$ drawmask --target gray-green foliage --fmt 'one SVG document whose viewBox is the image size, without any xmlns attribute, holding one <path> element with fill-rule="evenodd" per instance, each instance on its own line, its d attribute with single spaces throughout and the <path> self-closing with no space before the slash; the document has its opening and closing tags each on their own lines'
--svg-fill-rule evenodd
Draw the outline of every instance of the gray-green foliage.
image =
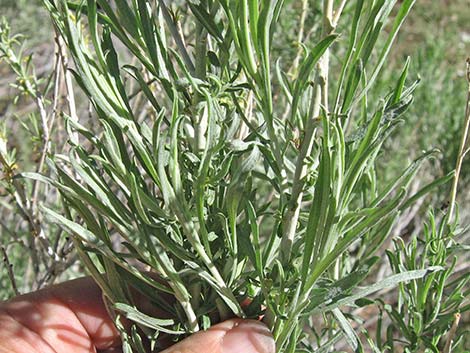
<svg viewBox="0 0 470 353">
<path fill-rule="evenodd" d="M 3 18 L 0 22 L 0 61 L 13 72 L 11 86 L 16 90 L 15 97 L 6 103 L 6 107 L 2 109 L 3 118 L 0 125 L 0 168 L 1 172 L 0 189 L 0 209 L 1 223 L 0 242 L 3 262 L 0 277 L 3 290 L 0 296 L 2 300 L 7 299 L 13 295 L 37 289 L 50 284 L 62 275 L 74 262 L 75 256 L 70 253 L 71 243 L 57 226 L 44 222 L 38 205 L 56 205 L 61 204 L 58 194 L 47 185 L 31 180 L 17 177 L 21 172 L 33 170 L 38 173 L 48 173 L 46 166 L 46 156 L 56 149 L 60 149 L 65 145 L 59 129 L 54 129 L 54 137 L 50 130 L 54 127 L 60 106 L 58 85 L 54 85 L 60 75 L 57 56 L 55 62 L 55 69 L 48 78 L 41 77 L 37 72 L 31 55 L 26 52 L 23 35 L 14 35 L 8 24 Z M 29 105 L 25 110 L 31 113 L 17 113 L 15 106 Z"/>
<path fill-rule="evenodd" d="M 450 352 L 453 344 L 455 348 L 469 332 L 456 331 L 449 338 L 449 330 L 453 325 L 458 328 L 461 314 L 470 310 L 469 289 L 470 274 L 466 271 L 456 271 L 457 260 L 469 250 L 468 246 L 461 245 L 456 241 L 462 234 L 462 229 L 449 228 L 444 220 L 437 222 L 434 214 L 430 213 L 422 235 L 413 237 L 407 245 L 402 238 L 395 239 L 393 249 L 386 252 L 394 272 L 399 273 L 405 271 L 428 268 L 432 266 L 442 266 L 446 270 L 433 273 L 425 278 L 399 285 L 399 294 L 397 300 L 398 305 L 391 305 L 379 299 L 381 309 L 377 329 L 376 348 L 381 351 L 401 347 L 407 352 L 422 351 L 437 352 L 441 351 Z M 382 316 L 385 312 L 391 320 L 391 324 L 384 328 Z M 402 336 L 402 342 L 396 342 L 393 338 L 393 331 L 399 331 Z M 447 342 L 448 347 L 442 343 Z"/>
<path fill-rule="evenodd" d="M 0 4 L 1 13 L 1 17 L 6 17 L 9 21 L 15 35 L 16 34 L 21 33 L 27 36 L 30 44 L 35 44 L 39 45 L 44 43 L 50 39 L 51 24 L 48 20 L 48 15 L 41 3 L 41 0 L 2 0 Z"/>
<path fill-rule="evenodd" d="M 100 127 L 95 131 L 74 116 L 66 120 L 72 148 L 70 154 L 53 156 L 54 175 L 22 174 L 58 188 L 65 210 L 42 208 L 42 212 L 70 233 L 81 259 L 103 290 L 116 315 L 130 317 L 155 346 L 158 333 L 182 334 L 196 331 L 230 315 L 263 319 L 272 329 L 279 352 L 313 351 L 344 336 L 354 350 L 362 350 L 362 344 L 342 310 L 357 300 L 380 289 L 443 271 L 442 264 L 429 264 L 429 268 L 411 268 L 357 291 L 356 286 L 363 281 L 377 260 L 373 255 L 389 234 L 400 213 L 431 188 L 449 180 L 450 174 L 412 196 L 406 190 L 422 162 L 432 155 L 432 151 L 419 157 L 387 185 L 377 183 L 376 157 L 410 105 L 415 85 L 407 80 L 408 62 L 391 91 L 379 101 L 368 99 L 398 31 L 415 1 L 360 0 L 341 3 L 325 0 L 320 26 L 314 26 L 310 40 L 303 42 L 292 67 L 273 53 L 283 53 L 272 45 L 274 37 L 283 36 L 278 27 L 286 3 L 279 1 L 193 1 L 169 5 L 163 1 L 92 0 L 75 2 L 43 0 L 74 61 L 73 76 L 94 107 Z M 140 292 L 153 304 L 169 311 L 173 320 L 153 318 L 140 312 L 130 289 Z M 143 352 L 137 329 L 122 333 L 125 351 Z M 304 329 L 315 314 L 322 314 L 328 329 L 318 333 Z M 178 305 L 170 305 L 165 292 L 173 296 Z M 351 246 L 360 247 L 359 257 L 350 251 Z M 339 69 L 329 72 L 330 63 Z M 143 270 L 158 274 L 161 280 Z"/>
</svg>

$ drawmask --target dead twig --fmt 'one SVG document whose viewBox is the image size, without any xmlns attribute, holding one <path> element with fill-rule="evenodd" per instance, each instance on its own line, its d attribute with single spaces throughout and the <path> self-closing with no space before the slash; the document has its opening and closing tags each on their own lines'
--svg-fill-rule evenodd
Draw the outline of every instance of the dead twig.
<svg viewBox="0 0 470 353">
<path fill-rule="evenodd" d="M 20 293 L 17 286 L 13 270 L 13 265 L 10 263 L 8 255 L 5 248 L 3 246 L 0 248 L 3 256 L 3 261 L 7 270 L 7 273 L 15 295 L 20 295 Z"/>
<path fill-rule="evenodd" d="M 450 224 L 453 220 L 455 206 L 458 186 L 459 179 L 464 158 L 468 151 L 467 143 L 468 141 L 468 136 L 470 125 L 470 56 L 466 62 L 466 69 L 468 85 L 467 99 L 465 112 L 464 127 L 461 142 L 457 159 L 455 171 L 455 175 L 451 190 L 450 199 L 450 204 L 448 216 L 448 221 Z"/>
<path fill-rule="evenodd" d="M 452 345 L 454 340 L 457 329 L 460 321 L 461 315 L 460 313 L 456 313 L 454 316 L 454 321 L 450 330 L 448 334 L 447 340 L 444 348 L 443 353 L 450 353 L 452 349 Z"/>
</svg>

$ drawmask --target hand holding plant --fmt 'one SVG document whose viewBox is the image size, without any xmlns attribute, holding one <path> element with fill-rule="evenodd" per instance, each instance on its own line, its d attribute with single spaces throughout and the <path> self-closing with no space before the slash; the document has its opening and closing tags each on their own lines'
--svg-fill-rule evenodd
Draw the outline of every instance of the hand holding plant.
<svg viewBox="0 0 470 353">
<path fill-rule="evenodd" d="M 52 178 L 35 172 L 21 175 L 53 186 L 60 192 L 63 204 L 58 210 L 43 206 L 39 211 L 70 234 L 83 263 L 103 292 L 107 307 L 121 334 L 124 352 L 147 353 L 143 341 L 150 341 L 150 351 L 159 351 L 162 334 L 178 340 L 232 317 L 262 319 L 272 332 L 278 353 L 325 351 L 343 337 L 354 351 L 364 349 L 344 307 L 357 307 L 363 298 L 380 290 L 443 271 L 441 262 L 402 271 L 360 288 L 379 259 L 376 255 L 402 213 L 428 192 L 452 179 L 452 172 L 413 193 L 407 189 L 420 166 L 437 152 L 426 151 L 386 184 L 381 183 L 376 166 L 384 144 L 403 119 L 412 99 L 417 82 L 408 82 L 409 60 L 389 92 L 381 92 L 382 100 L 370 101 L 371 90 L 381 90 L 375 85 L 398 32 L 415 1 L 323 0 L 321 9 L 302 1 L 299 33 L 282 32 L 286 1 L 210 0 L 167 2 L 163 0 L 90 0 L 84 1 L 42 0 L 75 63 L 68 69 L 94 109 L 88 120 L 70 111 L 66 124 L 71 152 L 51 156 Z M 170 315 L 155 317 L 142 312 L 132 293 L 138 291 L 153 307 L 164 309 Z M 283 44 L 295 36 L 297 47 L 287 51 Z M 130 329 L 121 325 L 122 317 L 132 321 Z"/>
<path fill-rule="evenodd" d="M 6 303 L 0 303 L 0 317 L 2 324 L 0 328 L 0 352 L 21 353 L 50 352 L 74 352 L 90 353 L 98 351 L 104 353 L 118 352 L 121 344 L 119 334 L 107 312 L 99 289 L 91 278 L 83 278 L 51 287 L 47 289 L 18 297 Z M 181 342 L 167 349 L 165 353 L 187 352 L 202 353 L 228 353 L 235 352 L 258 353 L 274 353 L 274 342 L 267 328 L 257 321 L 234 319 L 215 326 L 209 330 L 189 337 Z"/>
</svg>

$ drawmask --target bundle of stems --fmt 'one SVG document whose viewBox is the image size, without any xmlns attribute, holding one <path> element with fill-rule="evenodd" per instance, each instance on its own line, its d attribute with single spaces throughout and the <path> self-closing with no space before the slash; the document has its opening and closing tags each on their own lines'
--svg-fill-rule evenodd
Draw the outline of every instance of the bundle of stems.
<svg viewBox="0 0 470 353">
<path fill-rule="evenodd" d="M 417 81 L 407 86 L 408 60 L 400 77 L 383 99 L 372 103 L 368 98 L 381 71 L 398 31 L 416 0 L 323 0 L 321 7 L 304 0 L 299 7 L 294 50 L 282 50 L 291 33 L 283 33 L 283 12 L 287 6 L 297 8 L 292 0 L 199 0 L 177 1 L 151 0 L 42 0 L 74 61 L 69 71 L 94 108 L 93 122 L 74 115 L 65 118 L 72 148 L 69 155 L 55 155 L 49 164 L 54 167 L 55 179 L 32 173 L 25 176 L 54 185 L 62 195 L 63 210 L 42 207 L 41 211 L 71 234 L 81 260 L 101 288 L 122 335 L 124 351 L 144 353 L 142 339 L 150 339 L 152 350 L 159 351 L 158 335 L 169 335 L 177 339 L 234 315 L 262 319 L 273 332 L 278 352 L 311 352 L 328 347 L 344 337 L 355 351 L 362 344 L 343 310 L 373 292 L 441 270 L 439 265 L 405 271 L 358 288 L 379 258 L 375 256 L 402 212 L 429 191 L 453 178 L 448 174 L 410 195 L 406 190 L 422 163 L 436 152 L 430 150 L 403 168 L 402 173 L 388 184 L 380 185 L 376 164 L 385 141 L 398 126 L 411 102 Z M 166 310 L 166 317 L 153 317 L 136 302 L 136 292 L 153 306 Z M 329 329 L 318 333 L 311 318 L 315 315 L 328 323 Z M 122 315 L 134 322 L 130 331 L 119 325 Z"/>
</svg>

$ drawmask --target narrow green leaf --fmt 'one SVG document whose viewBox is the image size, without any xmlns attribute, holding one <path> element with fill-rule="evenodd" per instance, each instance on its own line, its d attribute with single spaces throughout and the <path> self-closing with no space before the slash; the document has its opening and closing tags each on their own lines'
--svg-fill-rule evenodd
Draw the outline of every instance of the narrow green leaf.
<svg viewBox="0 0 470 353">
<path fill-rule="evenodd" d="M 176 323 L 170 319 L 158 319 L 147 315 L 141 312 L 135 308 L 127 304 L 123 303 L 115 303 L 114 308 L 124 314 L 126 318 L 140 324 L 153 329 L 163 332 L 175 335 L 183 334 L 185 332 L 169 329 L 165 327 L 174 325 Z"/>
<path fill-rule="evenodd" d="M 354 329 L 349 322 L 342 312 L 337 308 L 336 308 L 332 310 L 332 312 L 345 335 L 347 341 L 351 348 L 356 352 L 358 348 L 360 343 L 360 340 L 356 333 Z"/>
<path fill-rule="evenodd" d="M 443 267 L 438 266 L 434 266 L 426 269 L 420 270 L 416 270 L 408 271 L 393 275 L 380 281 L 357 291 L 352 295 L 345 298 L 341 299 L 336 302 L 332 304 L 323 306 L 314 311 L 312 314 L 321 313 L 326 312 L 344 305 L 351 305 L 357 300 L 364 297 L 386 288 L 393 287 L 400 283 L 414 280 L 422 278 L 431 273 L 444 270 Z"/>
<path fill-rule="evenodd" d="M 264 274 L 264 270 L 262 260 L 260 241 L 259 229 L 257 221 L 256 212 L 252 203 L 249 200 L 246 205 L 246 210 L 249 220 L 253 242 L 252 243 L 253 249 L 255 256 L 255 261 L 254 265 L 257 270 L 261 280 L 263 280 Z"/>
<path fill-rule="evenodd" d="M 314 47 L 303 61 L 300 66 L 298 75 L 296 80 L 294 84 L 294 88 L 292 94 L 293 99 L 292 103 L 291 112 L 292 120 L 294 121 L 297 113 L 298 107 L 299 102 L 302 96 L 302 92 L 304 91 L 313 70 L 314 70 L 315 66 L 324 53 L 332 44 L 336 39 L 339 35 L 333 34 L 328 36 L 323 39 Z"/>
</svg>

